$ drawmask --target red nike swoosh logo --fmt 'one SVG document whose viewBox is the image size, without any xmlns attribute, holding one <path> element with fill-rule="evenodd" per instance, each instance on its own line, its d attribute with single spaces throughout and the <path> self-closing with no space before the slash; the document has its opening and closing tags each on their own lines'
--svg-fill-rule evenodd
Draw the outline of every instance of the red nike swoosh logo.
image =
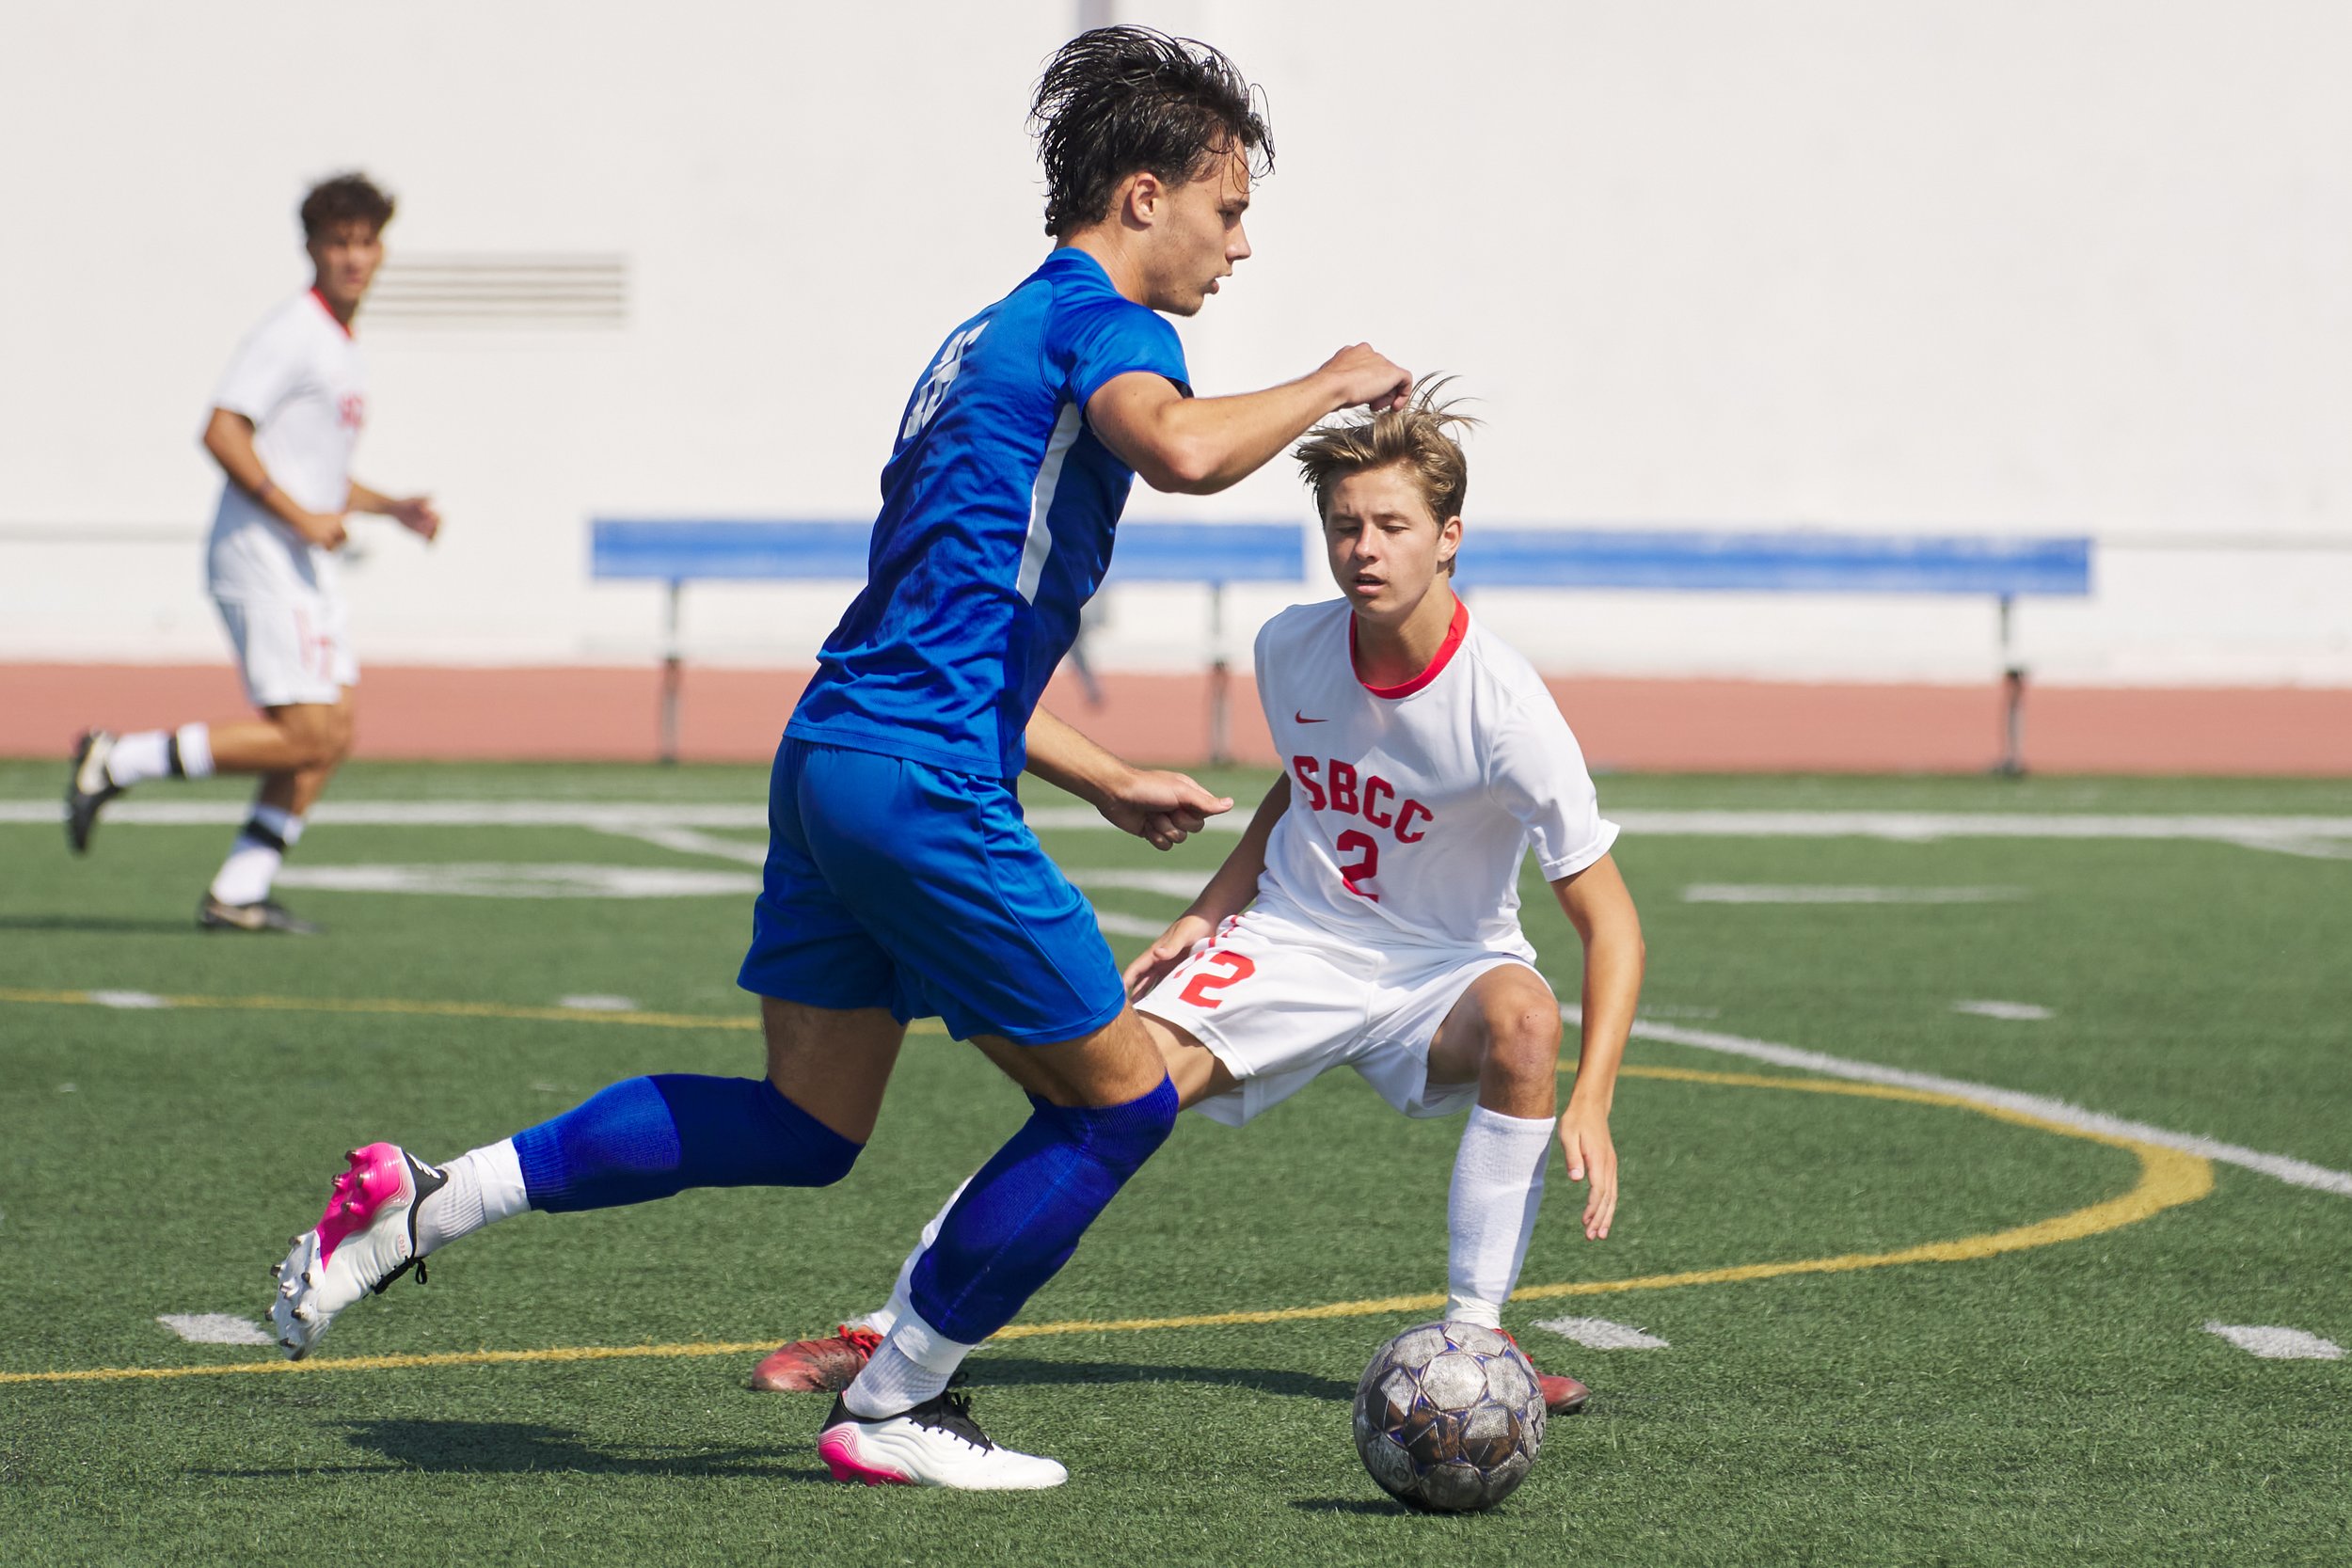
<svg viewBox="0 0 2352 1568">
<path fill-rule="evenodd" d="M 1302 712 L 1295 711 L 1295 721 L 1303 724 L 1309 724 L 1327 721 L 1327 720 L 1319 718 L 1311 719 L 1304 716 Z"/>
</svg>

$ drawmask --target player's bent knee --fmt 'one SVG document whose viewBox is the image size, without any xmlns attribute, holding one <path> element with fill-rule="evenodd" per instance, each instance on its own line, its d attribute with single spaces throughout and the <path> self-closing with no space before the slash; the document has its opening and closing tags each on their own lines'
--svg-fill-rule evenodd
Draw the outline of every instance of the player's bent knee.
<svg viewBox="0 0 2352 1568">
<path fill-rule="evenodd" d="M 1533 1080 L 1550 1076 L 1556 1069 L 1563 1031 L 1559 1012 L 1547 992 L 1540 1004 L 1532 998 L 1513 998 L 1509 1005 L 1489 1008 L 1485 1019 L 1488 1060 L 1510 1077 Z"/>
<path fill-rule="evenodd" d="M 1152 1091 L 1122 1104 L 1102 1107 L 1052 1107 L 1040 1104 L 1040 1114 L 1050 1114 L 1089 1154 L 1122 1181 L 1135 1173 L 1171 1134 L 1182 1104 L 1172 1080 L 1164 1077 Z"/>
</svg>

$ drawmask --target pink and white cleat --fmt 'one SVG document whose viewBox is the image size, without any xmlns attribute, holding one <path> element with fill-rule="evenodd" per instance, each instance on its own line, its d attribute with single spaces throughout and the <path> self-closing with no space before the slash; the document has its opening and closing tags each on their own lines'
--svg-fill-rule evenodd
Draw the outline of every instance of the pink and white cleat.
<svg viewBox="0 0 2352 1568">
<path fill-rule="evenodd" d="M 857 1417 L 838 1398 L 819 1434 L 818 1451 L 835 1479 L 871 1485 L 914 1484 L 969 1490 L 1025 1490 L 1051 1488 L 1067 1480 L 1066 1468 L 1054 1460 L 1000 1448 L 987 1437 L 972 1417 L 967 1394 L 950 1390 L 896 1415 L 870 1418 Z"/>
<path fill-rule="evenodd" d="M 420 1162 L 393 1144 L 380 1142 L 351 1151 L 347 1170 L 335 1179 L 326 1207 L 315 1227 L 295 1236 L 286 1259 L 271 1269 L 278 1284 L 269 1313 L 278 1342 L 294 1360 L 304 1357 L 325 1335 L 337 1314 L 367 1293 L 378 1293 L 413 1266 L 421 1283 L 426 1275 L 416 1251 L 416 1208 L 420 1201 L 447 1183 L 447 1174 Z"/>
</svg>

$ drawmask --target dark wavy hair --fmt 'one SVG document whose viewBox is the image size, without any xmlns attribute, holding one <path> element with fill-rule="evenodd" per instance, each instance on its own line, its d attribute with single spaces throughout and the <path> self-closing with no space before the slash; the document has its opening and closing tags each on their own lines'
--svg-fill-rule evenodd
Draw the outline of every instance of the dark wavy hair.
<svg viewBox="0 0 2352 1568">
<path fill-rule="evenodd" d="M 1120 181 L 1141 170 L 1178 184 L 1199 178 L 1238 148 L 1248 159 L 1254 178 L 1271 172 L 1274 150 L 1259 88 L 1246 80 L 1230 57 L 1209 45 L 1139 26 L 1120 25 L 1089 30 L 1063 46 L 1048 63 L 1033 96 L 1030 118 L 1047 179 L 1045 231 L 1059 238 L 1105 217 Z"/>
<path fill-rule="evenodd" d="M 330 177 L 308 192 L 298 213 L 307 240 L 314 240 L 326 230 L 349 221 L 362 221 L 377 231 L 389 222 L 395 211 L 395 201 L 363 174 L 354 171 Z"/>
</svg>

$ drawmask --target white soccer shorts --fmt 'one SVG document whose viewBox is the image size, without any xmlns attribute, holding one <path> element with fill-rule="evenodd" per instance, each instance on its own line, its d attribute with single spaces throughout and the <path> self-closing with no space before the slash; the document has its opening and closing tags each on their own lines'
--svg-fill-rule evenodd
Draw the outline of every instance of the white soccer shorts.
<svg viewBox="0 0 2352 1568">
<path fill-rule="evenodd" d="M 1306 926 L 1255 908 L 1227 921 L 1216 934 L 1136 1004 L 1137 1009 L 1184 1029 L 1214 1053 L 1241 1084 L 1194 1109 L 1226 1126 L 1246 1123 L 1335 1067 L 1353 1067 L 1393 1108 L 1407 1116 L 1432 1118 L 1466 1109 L 1476 1101 L 1476 1083 L 1433 1085 L 1427 1082 L 1427 1053 L 1438 1027 L 1473 981 L 1497 967 L 1527 963 L 1520 956 L 1487 949 L 1408 948 L 1376 952 L 1343 945 Z"/>
<path fill-rule="evenodd" d="M 234 648 L 248 698 L 258 708 L 300 704 L 333 704 L 359 678 L 356 659 L 348 642 L 345 608 L 340 596 L 317 595 L 245 599 L 215 597 L 215 603 Z"/>
</svg>

